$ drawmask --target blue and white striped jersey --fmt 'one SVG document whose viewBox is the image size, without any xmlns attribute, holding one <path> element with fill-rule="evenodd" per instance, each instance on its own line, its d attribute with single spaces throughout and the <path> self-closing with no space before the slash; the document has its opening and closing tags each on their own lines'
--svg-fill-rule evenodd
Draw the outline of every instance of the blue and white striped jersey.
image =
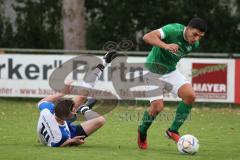
<svg viewBox="0 0 240 160">
<path fill-rule="evenodd" d="M 40 109 L 40 114 L 37 127 L 37 131 L 40 141 L 44 144 L 53 147 L 58 147 L 66 141 L 66 140 L 71 138 L 71 134 L 67 123 L 65 120 L 64 125 L 61 125 L 56 121 L 54 111 L 54 104 L 51 102 L 43 101 L 38 104 L 39 111 Z"/>
</svg>

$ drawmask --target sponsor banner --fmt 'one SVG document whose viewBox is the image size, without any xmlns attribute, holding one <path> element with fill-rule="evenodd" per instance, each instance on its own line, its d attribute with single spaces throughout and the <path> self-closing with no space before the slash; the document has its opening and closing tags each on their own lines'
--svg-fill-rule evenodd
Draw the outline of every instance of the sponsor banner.
<svg viewBox="0 0 240 160">
<path fill-rule="evenodd" d="M 197 97 L 196 101 L 203 102 L 221 102 L 234 103 L 234 86 L 235 78 L 234 80 L 235 70 L 235 60 L 233 59 L 216 59 L 210 58 L 212 59 L 202 58 L 183 58 L 178 65 L 178 69 L 184 74 L 187 79 L 187 80 L 191 82 L 196 93 Z"/>
<path fill-rule="evenodd" d="M 225 63 L 216 64 L 206 63 L 192 63 L 192 84 L 198 98 L 207 99 L 221 99 L 226 100 L 227 98 L 227 64 Z"/>
<path fill-rule="evenodd" d="M 66 62 L 76 57 L 77 56 L 63 55 L 34 55 L 7 54 L 3 55 L 0 55 L 0 96 L 13 97 L 43 97 L 54 93 L 54 91 L 50 88 L 48 80 L 55 69 L 61 66 Z M 192 82 L 198 96 L 197 101 L 214 102 L 234 102 L 234 85 L 235 61 L 227 59 L 202 59 L 184 58 L 179 62 L 177 67 L 180 72 L 186 77 L 188 81 Z M 121 64 L 118 69 L 111 66 L 106 68 L 100 78 L 97 82 L 95 88 L 101 90 L 108 92 L 110 92 L 118 97 L 129 95 L 129 92 L 122 91 L 117 93 L 122 95 L 117 95 L 116 86 L 114 87 L 112 82 L 114 78 L 113 76 L 115 71 L 120 70 L 118 75 L 121 82 L 127 81 L 128 78 L 130 81 L 136 77 L 139 77 L 139 81 L 142 81 L 143 69 L 139 68 L 130 68 L 129 72 L 125 64 Z M 66 76 L 66 79 L 74 79 L 76 84 L 80 83 L 83 79 L 85 72 L 84 68 L 81 65 L 87 63 L 80 60 L 75 60 L 72 67 L 80 65 Z M 145 57 L 128 57 L 127 63 L 145 63 Z M 178 100 L 176 96 L 169 93 L 165 95 L 164 99 L 169 101 Z M 92 58 L 97 60 L 101 60 L 101 57 L 93 56 Z M 128 72 L 128 75 L 124 73 Z"/>
<path fill-rule="evenodd" d="M 240 104 L 240 59 L 238 59 L 236 60 L 235 69 L 235 103 Z"/>
<path fill-rule="evenodd" d="M 49 79 L 54 70 L 60 67 L 66 62 L 76 57 L 71 55 L 35 55 L 13 54 L 2 54 L 0 57 L 0 97 L 43 97 L 55 93 L 49 86 Z M 111 73 L 111 68 L 107 67 L 104 73 L 96 84 L 96 89 L 100 89 L 109 92 L 114 92 L 114 88 L 112 87 L 111 78 L 112 80 Z M 85 74 L 85 68 L 81 66 L 85 62 L 75 60 L 72 67 L 79 65 L 80 67 L 70 72 L 66 79 L 71 79 L 75 80 L 74 84 L 82 83 L 81 82 Z M 93 56 L 96 60 L 100 60 L 101 57 Z"/>
</svg>

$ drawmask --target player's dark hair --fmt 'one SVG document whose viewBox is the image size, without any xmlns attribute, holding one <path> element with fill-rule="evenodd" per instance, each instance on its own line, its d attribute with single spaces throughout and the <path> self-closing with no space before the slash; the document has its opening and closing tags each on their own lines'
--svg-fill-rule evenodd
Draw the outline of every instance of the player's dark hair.
<svg viewBox="0 0 240 160">
<path fill-rule="evenodd" d="M 207 26 L 206 21 L 200 18 L 192 18 L 188 24 L 189 27 L 198 29 L 199 30 L 202 32 L 206 32 L 207 30 Z"/>
<path fill-rule="evenodd" d="M 69 99 L 61 99 L 57 101 L 55 107 L 55 115 L 59 118 L 64 120 L 68 117 L 71 112 L 73 108 L 74 103 L 73 100 Z"/>
</svg>

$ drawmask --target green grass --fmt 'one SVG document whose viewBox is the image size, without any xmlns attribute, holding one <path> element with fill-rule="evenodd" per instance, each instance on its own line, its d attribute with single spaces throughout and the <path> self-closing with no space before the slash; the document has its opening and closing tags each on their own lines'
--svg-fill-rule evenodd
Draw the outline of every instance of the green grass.
<svg viewBox="0 0 240 160">
<path fill-rule="evenodd" d="M 36 107 L 36 101 L 22 100 L 14 100 L 0 99 L 0 159 L 5 160 L 11 159 L 24 160 L 69 160 L 86 159 L 97 160 L 101 159 L 108 160 L 151 160 L 155 159 L 170 160 L 192 159 L 201 160 L 211 159 L 216 160 L 233 160 L 240 159 L 240 108 L 219 107 L 195 107 L 192 112 L 191 117 L 184 125 L 181 130 L 181 134 L 185 134 L 189 133 L 194 135 L 200 140 L 200 148 L 198 154 L 193 156 L 188 156 L 179 154 L 176 147 L 176 144 L 164 137 L 164 131 L 171 124 L 172 116 L 176 108 L 166 106 L 164 112 L 157 119 L 151 127 L 148 134 L 149 145 L 149 149 L 145 151 L 139 150 L 136 144 L 136 136 L 137 126 L 144 110 L 143 107 L 132 106 L 128 107 L 121 105 L 111 112 L 106 115 L 107 122 L 105 126 L 94 134 L 86 139 L 86 143 L 80 147 L 57 148 L 52 148 L 43 146 L 37 142 L 36 129 L 36 125 L 39 113 Z"/>
</svg>

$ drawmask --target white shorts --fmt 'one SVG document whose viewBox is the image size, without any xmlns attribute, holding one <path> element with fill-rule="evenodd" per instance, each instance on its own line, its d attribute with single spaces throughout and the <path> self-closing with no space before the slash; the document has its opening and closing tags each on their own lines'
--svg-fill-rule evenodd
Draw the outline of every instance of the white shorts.
<svg viewBox="0 0 240 160">
<path fill-rule="evenodd" d="M 145 78 L 146 91 L 147 90 L 151 90 L 152 88 L 150 87 L 155 86 L 152 84 L 156 84 L 156 82 L 157 80 L 159 85 L 160 84 L 162 85 L 157 93 L 158 94 L 151 95 L 147 95 L 150 102 L 157 100 L 163 99 L 163 94 L 166 92 L 170 92 L 178 96 L 178 91 L 180 87 L 187 83 L 191 83 L 188 81 L 187 81 L 185 77 L 177 70 L 176 70 L 166 74 L 162 75 L 151 73 L 154 74 L 154 78 L 153 76 Z M 161 83 L 158 82 L 161 81 Z"/>
</svg>

